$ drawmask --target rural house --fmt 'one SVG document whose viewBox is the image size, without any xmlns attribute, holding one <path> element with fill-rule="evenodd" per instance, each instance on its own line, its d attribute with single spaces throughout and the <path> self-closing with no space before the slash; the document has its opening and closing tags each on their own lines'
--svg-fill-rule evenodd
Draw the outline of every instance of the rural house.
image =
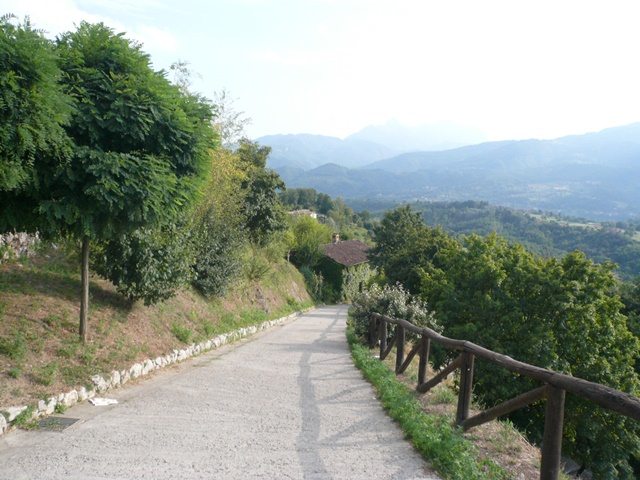
<svg viewBox="0 0 640 480">
<path fill-rule="evenodd" d="M 373 272 L 372 268 L 369 266 L 367 253 L 369 249 L 368 245 L 358 240 L 351 240 L 341 241 L 338 234 L 333 234 L 332 242 L 321 246 L 324 255 L 319 264 L 319 270 L 322 274 L 326 283 L 334 290 L 338 299 L 349 300 L 355 292 L 360 291 Z"/>
</svg>

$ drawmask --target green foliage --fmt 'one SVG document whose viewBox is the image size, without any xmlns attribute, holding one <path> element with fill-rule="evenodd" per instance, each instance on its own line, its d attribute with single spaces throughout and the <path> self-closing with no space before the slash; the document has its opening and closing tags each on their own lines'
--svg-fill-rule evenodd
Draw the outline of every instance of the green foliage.
<svg viewBox="0 0 640 480">
<path fill-rule="evenodd" d="M 304 278 L 306 287 L 308 292 L 315 301 L 323 301 L 322 297 L 323 287 L 324 280 L 322 274 L 314 272 L 311 268 L 307 266 L 300 267 L 300 272 Z"/>
<path fill-rule="evenodd" d="M 307 216 L 294 217 L 290 220 L 291 226 L 290 228 L 293 235 L 292 250 L 293 250 L 292 259 L 293 263 L 300 267 L 305 266 L 311 267 L 315 266 L 323 255 L 321 245 L 330 243 L 332 230 L 327 226 L 320 223 L 315 219 Z"/>
<path fill-rule="evenodd" d="M 456 247 L 456 242 L 440 229 L 432 229 L 426 226 L 422 220 L 419 213 L 412 212 L 409 206 L 404 206 L 387 213 L 379 225 L 374 228 L 375 247 L 370 250 L 369 255 L 372 264 L 385 272 L 387 278 L 390 283 L 401 282 L 411 293 L 418 293 L 421 282 L 421 276 L 425 273 L 438 276 L 438 255 L 441 250 Z"/>
<path fill-rule="evenodd" d="M 20 362 L 24 359 L 27 352 L 27 345 L 26 340 L 22 332 L 15 331 L 12 336 L 5 338 L 0 338 L 0 354 L 4 355 L 17 362 Z"/>
<path fill-rule="evenodd" d="M 383 267 L 385 275 L 392 280 L 407 280 L 413 291 L 418 291 L 433 309 L 447 336 L 469 340 L 522 361 L 563 372 L 637 395 L 640 390 L 640 379 L 634 368 L 640 352 L 640 344 L 627 327 L 627 319 L 621 312 L 622 304 L 615 292 L 617 285 L 611 264 L 596 265 L 580 252 L 570 253 L 560 260 L 540 258 L 494 234 L 484 238 L 473 234 L 457 242 L 442 232 L 422 225 L 418 216 L 405 207 L 386 214 L 375 234 L 379 242 L 374 252 L 374 262 Z M 631 463 L 638 457 L 640 427 L 630 419 L 604 410 L 574 396 L 568 396 L 565 417 L 564 452 L 582 463 L 600 478 L 633 478 Z M 474 392 L 482 403 L 492 407 L 538 385 L 487 362 L 479 362 L 474 377 Z M 543 405 L 536 404 L 512 413 L 511 420 L 538 442 L 541 438 L 543 425 Z M 446 359 L 436 351 L 437 363 Z"/>
<path fill-rule="evenodd" d="M 68 98 L 64 95 L 58 82 L 60 73 L 52 44 L 40 31 L 34 29 L 27 19 L 23 24 L 16 23 L 14 18 L 8 14 L 0 18 L 0 159 L 0 192 L 32 188 L 33 169 L 39 159 L 45 156 L 63 156 L 68 147 L 68 140 L 62 127 L 67 120 L 69 112 Z M 2 212 L 8 216 L 12 212 Z"/>
<path fill-rule="evenodd" d="M 389 245 L 390 254 L 378 245 L 379 263 L 387 268 L 406 265 L 405 271 L 435 311 L 447 336 L 469 340 L 522 361 L 554 369 L 629 392 L 638 392 L 640 382 L 633 368 L 639 350 L 638 343 L 627 329 L 626 320 L 620 313 L 620 300 L 613 292 L 615 283 L 611 265 L 596 265 L 580 253 L 570 254 L 560 261 L 536 257 L 518 245 L 511 245 L 496 235 L 487 237 L 469 236 L 461 244 L 447 238 L 439 242 L 439 248 L 411 256 L 412 265 L 398 257 L 398 252 L 406 255 L 415 245 L 402 246 L 402 241 L 416 242 L 415 231 L 423 231 L 406 209 L 400 217 L 403 222 L 396 222 L 408 235 L 382 235 L 383 245 Z M 629 456 L 637 454 L 638 428 L 632 421 L 605 411 L 572 396 L 567 401 L 565 451 L 605 478 L 613 472 L 621 478 L 630 478 Z M 474 391 L 485 404 L 494 405 L 532 388 L 534 384 L 486 362 L 480 362 L 476 368 Z M 541 437 L 543 412 L 541 406 L 535 405 L 512 414 L 513 421 L 536 439 Z M 386 275 L 395 278 L 391 270 L 385 270 Z M 388 227 L 383 219 L 382 228 Z"/>
<path fill-rule="evenodd" d="M 159 228 L 142 228 L 106 243 L 95 258 L 94 265 L 97 272 L 116 286 L 117 291 L 131 300 L 143 299 L 146 305 L 151 305 L 174 296 L 179 288 L 187 284 L 191 279 L 192 273 L 191 266 L 194 261 L 194 256 L 190 247 L 189 230 L 182 226 L 172 224 Z"/>
<path fill-rule="evenodd" d="M 480 461 L 473 445 L 463 437 L 461 431 L 453 426 L 447 419 L 430 416 L 422 410 L 422 406 L 410 390 L 396 379 L 394 374 L 382 363 L 372 356 L 368 350 L 357 342 L 357 335 L 350 329 L 347 334 L 355 364 L 361 369 L 366 379 L 372 383 L 384 407 L 392 418 L 396 420 L 415 447 L 443 478 L 460 480 L 483 479 L 507 479 L 509 474 L 492 462 Z"/>
<path fill-rule="evenodd" d="M 176 338 L 183 343 L 189 343 L 192 337 L 193 333 L 189 328 L 179 324 L 180 323 L 173 323 L 171 327 L 171 331 Z"/>
<path fill-rule="evenodd" d="M 22 372 L 21 368 L 14 366 L 9 369 L 7 373 L 9 377 L 16 379 L 20 376 Z"/>
<path fill-rule="evenodd" d="M 66 412 L 67 408 L 63 403 L 59 402 L 55 405 L 54 409 L 54 413 L 59 414 L 63 414 Z"/>
<path fill-rule="evenodd" d="M 372 279 L 376 274 L 376 270 L 367 263 L 364 263 L 344 269 L 342 276 L 342 295 L 344 300 L 351 303 L 353 300 L 363 289 L 368 288 Z"/>
<path fill-rule="evenodd" d="M 245 279 L 251 282 L 256 282 L 264 279 L 271 270 L 271 265 L 269 261 L 265 256 L 264 252 L 258 245 L 250 244 L 243 253 L 242 258 L 242 271 Z"/>
<path fill-rule="evenodd" d="M 34 419 L 35 407 L 32 405 L 30 405 L 13 420 L 13 425 L 19 428 L 26 429 L 30 429 L 35 428 L 35 424 Z"/>
<path fill-rule="evenodd" d="M 229 214 L 216 209 L 214 205 L 210 205 L 194 220 L 193 231 L 193 243 L 195 251 L 195 257 L 193 266 L 194 276 L 192 284 L 202 294 L 209 297 L 223 295 L 230 283 L 237 275 L 241 269 L 240 247 L 243 241 L 243 233 L 240 226 Z"/>
<path fill-rule="evenodd" d="M 353 320 L 354 333 L 363 338 L 368 334 L 370 322 L 370 313 L 377 313 L 396 318 L 401 318 L 421 327 L 427 327 L 437 330 L 442 330 L 436 321 L 434 314 L 430 310 L 425 302 L 412 295 L 399 284 L 380 286 L 374 284 L 353 297 L 349 313 Z"/>
<path fill-rule="evenodd" d="M 619 264 L 619 274 L 628 279 L 640 274 L 640 241 L 632 236 L 637 227 L 633 222 L 597 223 L 581 219 L 563 217 L 555 214 L 526 212 L 489 204 L 481 201 L 466 201 L 462 202 L 417 202 L 410 204 L 413 209 L 421 213 L 424 220 L 429 226 L 440 226 L 448 232 L 457 235 L 475 233 L 485 235 L 495 232 L 513 242 L 521 243 L 529 250 L 540 255 L 559 257 L 577 249 L 586 253 L 588 257 L 598 262 L 609 260 Z M 375 208 L 382 208 L 384 204 L 377 204 Z"/>
<path fill-rule="evenodd" d="M 266 169 L 266 161 L 270 151 L 270 147 L 260 146 L 256 143 L 245 139 L 241 139 L 236 153 L 240 159 L 247 174 L 242 183 L 242 188 L 246 196 L 243 211 L 246 227 L 250 240 L 261 245 L 268 243 L 272 235 L 286 229 L 286 219 L 284 209 L 278 197 L 278 191 L 283 190 L 285 185 L 276 172 Z"/>
<path fill-rule="evenodd" d="M 59 365 L 55 362 L 53 362 L 33 370 L 32 376 L 34 381 L 39 384 L 44 386 L 48 386 L 52 385 L 55 380 L 59 369 Z"/>
</svg>

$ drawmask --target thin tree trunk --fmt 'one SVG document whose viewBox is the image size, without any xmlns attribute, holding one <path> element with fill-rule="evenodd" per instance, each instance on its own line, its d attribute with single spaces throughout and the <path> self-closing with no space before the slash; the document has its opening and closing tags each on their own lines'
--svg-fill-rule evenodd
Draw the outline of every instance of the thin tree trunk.
<svg viewBox="0 0 640 480">
<path fill-rule="evenodd" d="M 87 320 L 89 300 L 89 246 L 90 244 L 88 235 L 82 238 L 81 269 L 81 301 L 80 312 L 79 335 L 82 342 L 85 343 L 87 339 Z"/>
</svg>

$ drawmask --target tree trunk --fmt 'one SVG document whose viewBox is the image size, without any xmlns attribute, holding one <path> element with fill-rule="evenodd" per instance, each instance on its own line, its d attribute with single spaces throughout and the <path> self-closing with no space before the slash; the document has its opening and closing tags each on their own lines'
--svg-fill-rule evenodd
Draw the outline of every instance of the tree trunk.
<svg viewBox="0 0 640 480">
<path fill-rule="evenodd" d="M 89 237 L 85 235 L 82 239 L 81 268 L 81 300 L 80 311 L 79 334 L 81 340 L 84 344 L 87 339 L 87 321 L 89 298 Z"/>
</svg>

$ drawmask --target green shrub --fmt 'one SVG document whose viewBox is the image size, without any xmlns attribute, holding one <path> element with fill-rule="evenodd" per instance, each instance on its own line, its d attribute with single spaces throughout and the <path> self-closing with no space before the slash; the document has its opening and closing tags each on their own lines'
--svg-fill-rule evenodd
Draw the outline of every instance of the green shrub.
<svg viewBox="0 0 640 480">
<path fill-rule="evenodd" d="M 246 254 L 243 257 L 243 274 L 246 280 L 255 282 L 263 279 L 268 274 L 271 269 L 271 266 L 268 260 L 262 254 L 259 247 L 253 246 L 244 253 Z"/>
<path fill-rule="evenodd" d="M 20 376 L 22 372 L 20 368 L 15 366 L 9 369 L 8 372 L 9 377 L 16 379 Z"/>
<path fill-rule="evenodd" d="M 208 297 L 222 296 L 226 291 L 228 286 L 241 270 L 240 248 L 243 240 L 243 232 L 237 224 L 237 219 L 231 218 L 224 212 L 216 212 L 214 206 L 209 206 L 195 220 L 193 230 L 193 241 L 195 253 L 195 260 L 193 266 L 194 277 L 191 284 L 202 294 Z"/>
<path fill-rule="evenodd" d="M 391 286 L 387 285 L 383 287 L 373 284 L 372 286 L 354 296 L 349 312 L 353 319 L 353 323 L 356 334 L 361 337 L 367 336 L 369 330 L 370 314 L 376 313 L 406 320 L 420 327 L 427 327 L 437 330 L 441 330 L 432 313 L 428 308 L 426 303 L 413 296 L 399 284 Z"/>
<path fill-rule="evenodd" d="M 161 228 L 150 229 L 142 228 L 103 245 L 94 256 L 95 269 L 100 275 L 109 280 L 116 286 L 117 291 L 131 300 L 142 299 L 147 306 L 172 297 L 180 287 L 189 283 L 192 273 L 193 253 L 189 247 L 189 230 L 173 225 L 168 225 Z"/>
<path fill-rule="evenodd" d="M 173 323 L 171 329 L 171 331 L 178 340 L 184 343 L 188 343 L 191 339 L 192 335 L 192 331 L 188 328 L 177 323 Z"/>
</svg>

